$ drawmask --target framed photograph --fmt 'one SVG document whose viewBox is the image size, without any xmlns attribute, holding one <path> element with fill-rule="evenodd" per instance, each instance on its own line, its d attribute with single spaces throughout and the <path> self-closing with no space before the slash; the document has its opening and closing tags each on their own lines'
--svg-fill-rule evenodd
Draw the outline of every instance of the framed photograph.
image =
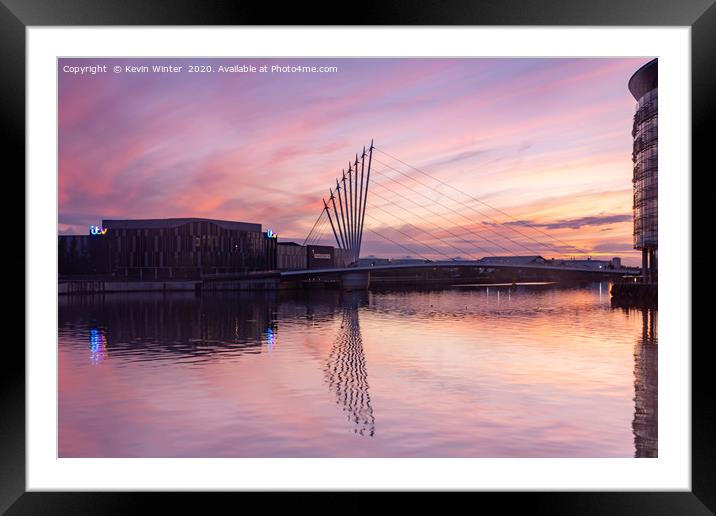
<svg viewBox="0 0 716 516">
<path fill-rule="evenodd" d="M 0 507 L 11 515 L 38 511 L 139 510 L 136 491 L 413 491 L 526 492 L 520 500 L 539 512 L 709 514 L 716 508 L 707 359 L 691 342 L 691 169 L 705 159 L 705 128 L 713 115 L 715 8 L 709 0 L 656 8 L 647 1 L 605 5 L 552 1 L 537 7 L 512 1 L 489 7 L 460 1 L 428 8 L 390 3 L 358 11 L 354 26 L 292 12 L 272 13 L 186 3 L 130 5 L 3 1 L 2 12 L 6 140 L 25 171 L 25 349 L 4 366 L 3 482 Z"/>
</svg>

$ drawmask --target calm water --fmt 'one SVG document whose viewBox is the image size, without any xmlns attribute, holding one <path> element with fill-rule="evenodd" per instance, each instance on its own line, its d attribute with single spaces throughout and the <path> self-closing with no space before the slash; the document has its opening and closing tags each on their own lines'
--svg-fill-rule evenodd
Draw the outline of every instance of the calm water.
<svg viewBox="0 0 716 516">
<path fill-rule="evenodd" d="M 574 289 L 556 286 L 472 287 L 429 292 L 405 291 L 342 294 L 334 290 L 304 294 L 270 293 L 182 294 L 116 294 L 98 298 L 62 297 L 59 301 L 59 453 L 61 457 L 645 457 L 657 455 L 657 368 L 656 311 L 611 308 L 607 282 Z"/>
</svg>

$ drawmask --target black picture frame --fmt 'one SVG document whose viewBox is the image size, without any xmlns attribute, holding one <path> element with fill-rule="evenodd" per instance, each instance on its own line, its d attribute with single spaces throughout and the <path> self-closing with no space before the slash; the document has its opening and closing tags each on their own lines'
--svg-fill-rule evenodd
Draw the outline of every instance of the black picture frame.
<svg viewBox="0 0 716 516">
<path fill-rule="evenodd" d="M 345 4 L 335 3 L 329 9 L 314 9 L 300 3 L 275 5 L 245 2 L 150 0 L 0 0 L 0 63 L 2 138 L 6 150 L 5 163 L 13 156 L 14 171 L 25 170 L 25 29 L 32 26 L 133 25 L 338 25 L 353 24 L 376 25 L 472 25 L 691 26 L 692 120 L 692 168 L 708 171 L 709 131 L 714 122 L 716 79 L 716 0 L 603 0 L 597 1 L 575 0 L 475 2 L 460 0 L 437 2 L 382 1 L 357 3 L 348 17 Z M 531 512 L 557 514 L 713 514 L 716 509 L 716 456 L 714 444 L 714 392 L 707 340 L 692 348 L 692 491 L 684 492 L 479 493 L 480 497 L 499 503 L 501 510 L 527 505 Z M 95 493 L 25 492 L 25 351 L 15 342 L 6 343 L 0 366 L 0 511 L 8 514 L 45 513 L 124 513 L 145 512 L 147 501 L 167 502 L 167 494 Z M 207 493 L 194 498 L 178 492 L 170 501 L 182 503 L 183 509 L 206 508 L 206 497 L 233 497 L 232 493 Z M 14 256 L 15 271 L 21 259 L 26 275 L 24 250 L 22 257 Z M 415 495 L 412 500 L 422 504 L 423 495 Z M 332 504 L 329 498 L 321 498 L 319 504 Z"/>
</svg>

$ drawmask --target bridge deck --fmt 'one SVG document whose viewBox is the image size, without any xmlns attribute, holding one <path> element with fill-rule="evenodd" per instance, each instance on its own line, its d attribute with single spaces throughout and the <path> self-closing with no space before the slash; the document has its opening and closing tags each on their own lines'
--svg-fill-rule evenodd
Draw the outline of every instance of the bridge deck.
<svg viewBox="0 0 716 516">
<path fill-rule="evenodd" d="M 353 272 L 391 270 L 425 268 L 440 268 L 473 267 L 496 269 L 512 269 L 558 271 L 569 272 L 582 272 L 606 275 L 613 275 L 636 276 L 640 274 L 640 270 L 622 268 L 618 269 L 603 269 L 587 267 L 541 264 L 519 264 L 466 261 L 437 261 L 433 262 L 412 264 L 397 264 L 333 268 L 281 271 L 281 277 L 294 277 L 319 274 L 336 274 Z"/>
</svg>

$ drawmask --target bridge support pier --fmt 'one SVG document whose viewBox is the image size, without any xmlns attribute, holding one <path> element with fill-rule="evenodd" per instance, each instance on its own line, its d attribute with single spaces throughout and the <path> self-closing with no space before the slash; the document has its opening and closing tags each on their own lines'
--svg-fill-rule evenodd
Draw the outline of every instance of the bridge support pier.
<svg viewBox="0 0 716 516">
<path fill-rule="evenodd" d="M 364 271 L 362 272 L 348 272 L 341 275 L 341 288 L 346 291 L 363 290 L 368 290 L 370 283 L 370 271 Z"/>
</svg>

